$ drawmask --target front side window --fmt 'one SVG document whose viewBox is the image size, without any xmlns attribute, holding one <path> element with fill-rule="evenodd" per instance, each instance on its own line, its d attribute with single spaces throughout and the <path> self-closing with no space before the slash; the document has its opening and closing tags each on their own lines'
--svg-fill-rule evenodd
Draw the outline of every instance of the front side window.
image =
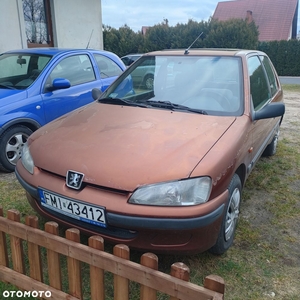
<svg viewBox="0 0 300 300">
<path fill-rule="evenodd" d="M 122 73 L 122 69 L 112 60 L 102 55 L 94 54 L 99 70 L 101 78 L 103 79 L 105 78 L 117 76 L 121 74 Z"/>
<path fill-rule="evenodd" d="M 250 80 L 250 91 L 251 93 L 254 110 L 258 110 L 262 107 L 268 102 L 271 97 L 270 93 L 269 86 L 265 73 L 264 69 L 258 56 L 253 56 L 248 59 L 248 65 Z"/>
<path fill-rule="evenodd" d="M 50 83 L 56 78 L 63 78 L 69 80 L 72 86 L 92 81 L 96 79 L 92 65 L 88 55 L 75 55 L 67 57 L 61 60 L 52 71 L 46 83 Z"/>
<path fill-rule="evenodd" d="M 278 86 L 278 85 L 275 74 L 270 61 L 267 56 L 260 56 L 260 58 L 265 68 L 268 78 L 270 84 L 270 88 L 272 96 L 274 96 L 277 92 L 279 87 Z"/>
<path fill-rule="evenodd" d="M 211 115 L 232 115 L 237 116 L 242 114 L 244 106 L 243 101 L 243 91 L 241 59 L 237 57 L 209 56 L 143 56 L 128 69 L 124 73 L 108 90 L 109 97 L 114 98 L 122 98 L 138 103 L 151 104 L 152 106 L 164 103 L 174 104 L 173 109 L 181 107 Z"/>
<path fill-rule="evenodd" d="M 20 89 L 24 89 L 30 86 L 34 82 L 45 67 L 51 59 L 51 56 L 42 55 L 34 54 L 24 54 L 18 53 L 8 54 L 8 53 L 0 56 L 0 84 L 2 89 L 4 87 L 9 88 Z"/>
</svg>

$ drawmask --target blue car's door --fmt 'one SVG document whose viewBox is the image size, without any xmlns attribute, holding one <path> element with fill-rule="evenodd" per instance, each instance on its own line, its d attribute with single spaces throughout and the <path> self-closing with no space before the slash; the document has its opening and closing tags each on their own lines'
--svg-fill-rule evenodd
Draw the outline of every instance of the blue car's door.
<svg viewBox="0 0 300 300">
<path fill-rule="evenodd" d="M 89 103 L 93 101 L 91 94 L 91 90 L 96 87 L 102 89 L 102 80 L 96 77 L 96 72 L 88 54 L 84 54 L 80 53 L 80 54 L 69 56 L 62 59 L 53 67 L 45 79 L 42 96 L 44 104 L 44 110 L 46 122 L 49 122 L 64 114 Z M 64 79 L 64 85 L 59 87 L 53 85 L 53 81 L 59 79 Z M 65 84 L 69 81 L 69 86 Z"/>
</svg>

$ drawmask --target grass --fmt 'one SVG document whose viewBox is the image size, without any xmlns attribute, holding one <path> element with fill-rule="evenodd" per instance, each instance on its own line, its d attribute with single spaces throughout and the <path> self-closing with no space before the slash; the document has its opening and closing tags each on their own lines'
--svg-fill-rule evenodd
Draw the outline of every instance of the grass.
<svg viewBox="0 0 300 300">
<path fill-rule="evenodd" d="M 207 252 L 191 256 L 167 255 L 159 255 L 159 269 L 164 272 L 169 273 L 171 264 L 178 261 L 184 262 L 191 269 L 191 281 L 196 284 L 203 285 L 204 277 L 210 274 L 214 274 L 224 277 L 226 284 L 226 291 L 225 298 L 229 300 L 259 300 L 270 299 L 293 300 L 300 299 L 300 274 L 299 270 L 300 260 L 299 252 L 300 244 L 299 230 L 300 221 L 300 137 L 292 141 L 287 138 L 280 141 L 276 156 L 260 159 L 249 178 L 243 191 L 243 199 L 240 218 L 233 247 L 222 256 L 214 256 Z M 27 202 L 23 190 L 16 181 L 2 181 L 0 183 L 0 202 L 5 212 L 11 208 L 15 208 L 22 212 L 22 219 L 29 214 L 35 214 Z M 112 277 L 108 273 L 106 278 L 107 286 L 107 294 L 113 297 Z M 131 299 L 138 299 L 138 293 L 139 289 L 137 284 L 131 283 Z M 14 290 L 12 286 L 0 282 L 0 299 L 4 290 Z M 300 92 L 300 86 L 284 86 L 284 91 Z M 142 253 L 131 251 L 131 260 L 138 262 Z M 111 247 L 106 245 L 106 251 L 111 252 Z M 66 266 L 63 262 L 63 272 L 66 273 Z M 84 286 L 88 286 L 88 279 L 85 279 Z M 159 300 L 166 299 L 161 294 Z M 45 221 L 41 219 L 41 226 Z M 65 281 L 65 289 L 67 285 Z"/>
</svg>

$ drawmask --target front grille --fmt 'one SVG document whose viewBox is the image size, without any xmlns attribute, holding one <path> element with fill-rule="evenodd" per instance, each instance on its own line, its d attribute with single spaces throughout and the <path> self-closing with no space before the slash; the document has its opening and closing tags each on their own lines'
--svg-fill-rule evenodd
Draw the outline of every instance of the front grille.
<svg viewBox="0 0 300 300">
<path fill-rule="evenodd" d="M 129 191 L 126 191 L 118 189 L 111 188 L 94 184 L 88 183 L 83 180 L 82 185 L 80 190 L 82 190 L 87 187 L 90 187 L 104 191 L 122 195 L 128 197 L 130 193 Z M 50 174 L 52 175 L 50 176 L 54 176 L 64 181 L 65 183 L 66 179 L 66 176 L 62 176 L 60 175 L 47 170 L 43 169 L 40 168 L 40 171 L 43 172 Z"/>
</svg>

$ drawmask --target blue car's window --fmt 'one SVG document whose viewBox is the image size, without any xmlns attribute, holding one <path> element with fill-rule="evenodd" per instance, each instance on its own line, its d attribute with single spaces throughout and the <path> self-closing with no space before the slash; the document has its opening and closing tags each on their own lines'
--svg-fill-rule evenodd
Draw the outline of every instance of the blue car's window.
<svg viewBox="0 0 300 300">
<path fill-rule="evenodd" d="M 11 54 L 4 54 L 0 56 L 0 82 L 1 88 L 25 89 L 31 85 L 37 78 L 42 71 L 51 59 L 51 56 L 40 55 L 36 54 L 26 54 L 15 53 Z"/>
<path fill-rule="evenodd" d="M 112 60 L 102 55 L 94 54 L 99 70 L 101 78 L 103 79 L 106 78 L 120 75 L 123 72 L 121 68 Z"/>
<path fill-rule="evenodd" d="M 47 83 L 50 84 L 56 78 L 63 78 L 69 80 L 72 86 L 92 81 L 96 79 L 95 75 L 89 56 L 84 54 L 85 55 L 76 55 L 70 56 L 61 60 L 55 67 L 48 78 Z"/>
</svg>

